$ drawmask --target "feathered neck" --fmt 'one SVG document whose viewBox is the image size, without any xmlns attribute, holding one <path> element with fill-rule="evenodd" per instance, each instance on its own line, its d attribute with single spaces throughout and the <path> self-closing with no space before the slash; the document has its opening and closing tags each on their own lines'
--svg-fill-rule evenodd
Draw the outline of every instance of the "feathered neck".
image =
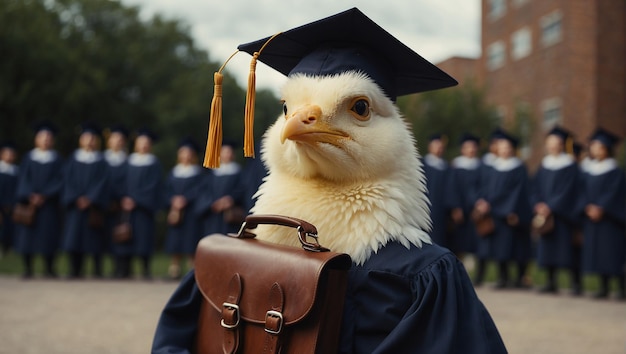
<svg viewBox="0 0 626 354">
<path fill-rule="evenodd" d="M 424 189 L 424 178 L 420 164 L 414 169 L 410 168 L 390 178 L 366 183 L 334 184 L 324 180 L 305 179 L 274 173 L 270 174 L 257 193 L 259 197 L 252 211 L 256 214 L 277 214 L 295 217 L 308 221 L 317 227 L 319 234 L 319 242 L 334 251 L 349 254 L 355 264 L 362 264 L 374 253 L 389 242 L 396 241 L 408 248 L 412 245 L 420 248 L 423 242 L 432 243 L 428 232 L 431 226 L 428 203 Z M 260 226 L 256 232 L 259 239 L 276 243 L 299 246 L 299 242 L 293 229 L 275 226 Z"/>
</svg>

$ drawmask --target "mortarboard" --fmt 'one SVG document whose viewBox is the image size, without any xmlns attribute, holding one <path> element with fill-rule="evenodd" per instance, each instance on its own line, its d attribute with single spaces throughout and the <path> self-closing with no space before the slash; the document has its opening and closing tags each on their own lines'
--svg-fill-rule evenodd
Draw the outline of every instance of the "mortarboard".
<svg viewBox="0 0 626 354">
<path fill-rule="evenodd" d="M 519 141 L 517 138 L 506 132 L 502 130 L 501 129 L 499 135 L 498 139 L 501 139 L 509 141 L 515 150 L 518 147 Z"/>
<path fill-rule="evenodd" d="M 0 143 L 0 150 L 5 149 L 11 149 L 17 151 L 17 145 L 12 141 L 7 141 L 9 140 L 1 142 Z"/>
<path fill-rule="evenodd" d="M 86 133 L 92 133 L 92 134 L 100 136 L 102 132 L 99 126 L 96 124 L 92 122 L 85 122 L 81 124 L 81 134 Z"/>
<path fill-rule="evenodd" d="M 38 133 L 42 131 L 47 131 L 53 134 L 54 135 L 56 135 L 58 130 L 55 124 L 50 121 L 46 120 L 33 125 L 33 129 L 35 133 Z"/>
<path fill-rule="evenodd" d="M 470 133 L 463 133 L 459 140 L 460 145 L 468 141 L 471 141 L 477 144 L 479 144 L 480 140 L 480 138 Z"/>
<path fill-rule="evenodd" d="M 356 8 L 348 10 L 323 19 L 306 24 L 281 33 L 252 42 L 239 45 L 238 49 L 252 55 L 245 115 L 246 124 L 244 144 L 244 156 L 254 156 L 252 128 L 254 109 L 254 70 L 257 59 L 285 75 L 302 74 L 321 76 L 328 76 L 350 71 L 362 72 L 374 80 L 390 99 L 394 101 L 399 96 L 458 85 L 457 81 L 405 45 L 369 18 Z M 204 163 L 204 167 L 215 167 L 220 164 L 216 151 L 220 144 L 221 124 L 221 72 L 215 74 L 216 89 L 212 105 L 211 124 Z"/>
<path fill-rule="evenodd" d="M 600 142 L 609 149 L 612 149 L 615 144 L 620 140 L 619 137 L 612 133 L 602 128 L 598 128 L 592 135 L 589 139 L 591 141 L 595 140 Z"/>
<path fill-rule="evenodd" d="M 127 137 L 129 136 L 129 130 L 122 125 L 113 125 L 109 130 L 110 133 L 119 133 Z"/>
<path fill-rule="evenodd" d="M 143 136 L 145 136 L 149 138 L 152 142 L 156 142 L 158 140 L 158 136 L 152 131 L 149 129 L 144 127 L 136 131 L 136 137 Z"/>
<path fill-rule="evenodd" d="M 492 141 L 497 139 L 501 139 L 505 133 L 502 129 L 501 127 L 498 127 L 492 131 L 489 137 L 491 142 Z"/>
<path fill-rule="evenodd" d="M 199 145 L 194 141 L 194 139 L 188 136 L 180 140 L 178 144 L 178 148 L 187 147 L 191 149 L 197 153 L 199 153 L 200 149 Z"/>
<path fill-rule="evenodd" d="M 398 96 L 453 86 L 457 84 L 456 80 L 419 55 L 381 27 L 355 7 L 341 13 L 283 32 L 270 41 L 270 37 L 241 45 L 237 48 L 252 55 L 266 45 L 258 56 L 259 60 L 285 75 L 289 75 L 299 73 L 324 76 L 337 74 L 348 71 L 361 71 L 372 78 L 393 101 Z"/>
<path fill-rule="evenodd" d="M 564 142 L 569 138 L 571 137 L 571 133 L 564 129 L 558 126 L 556 126 L 550 130 L 547 135 L 554 135 L 560 137 Z"/>
</svg>

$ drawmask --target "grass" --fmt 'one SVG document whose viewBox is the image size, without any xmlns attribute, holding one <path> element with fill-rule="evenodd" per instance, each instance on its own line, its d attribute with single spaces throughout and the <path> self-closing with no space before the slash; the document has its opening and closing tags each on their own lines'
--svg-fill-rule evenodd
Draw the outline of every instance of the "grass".
<svg viewBox="0 0 626 354">
<path fill-rule="evenodd" d="M 23 264 L 20 256 L 14 252 L 9 252 L 0 258 L 0 275 L 19 276 L 23 273 Z M 167 276 L 167 271 L 169 264 L 169 256 L 163 253 L 156 253 L 152 259 L 152 274 L 154 278 L 163 278 Z M 545 285 L 547 276 L 545 271 L 537 268 L 535 263 L 531 263 L 527 270 L 527 276 L 534 287 L 540 287 Z M 599 277 L 594 275 L 585 275 L 583 278 L 583 290 L 586 292 L 594 292 L 598 290 L 600 281 Z M 56 260 L 56 267 L 57 273 L 61 276 L 66 276 L 69 272 L 69 264 L 67 255 L 61 253 Z M 570 276 L 568 272 L 560 269 L 557 273 L 557 284 L 560 289 L 571 289 Z M 485 277 L 485 283 L 495 282 L 497 275 L 497 267 L 495 263 L 489 262 L 487 266 Z M 111 256 L 105 256 L 103 259 L 103 270 L 106 278 L 113 273 L 113 261 Z M 41 257 L 35 257 L 34 264 L 34 270 L 35 276 L 42 276 L 44 272 L 44 265 Z M 85 274 L 90 275 L 92 273 L 93 266 L 89 257 L 86 257 Z M 135 260 L 133 266 L 133 274 L 141 274 L 142 269 L 138 260 Z M 614 279 L 611 283 L 611 290 L 614 291 L 618 289 L 617 281 Z M 512 271 L 509 278 L 514 280 L 516 273 Z M 473 269 L 468 269 L 470 276 L 473 277 Z"/>
</svg>

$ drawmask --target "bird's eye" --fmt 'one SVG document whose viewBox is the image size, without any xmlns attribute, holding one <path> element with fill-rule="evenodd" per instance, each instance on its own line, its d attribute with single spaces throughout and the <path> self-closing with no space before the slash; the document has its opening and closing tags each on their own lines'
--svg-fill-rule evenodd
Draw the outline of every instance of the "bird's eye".
<svg viewBox="0 0 626 354">
<path fill-rule="evenodd" d="M 286 102 L 283 102 L 283 112 L 286 117 L 288 111 Z"/>
<path fill-rule="evenodd" d="M 370 116 L 370 103 L 366 98 L 362 97 L 358 97 L 353 100 L 350 109 L 351 112 L 354 117 L 362 121 L 369 120 Z"/>
</svg>

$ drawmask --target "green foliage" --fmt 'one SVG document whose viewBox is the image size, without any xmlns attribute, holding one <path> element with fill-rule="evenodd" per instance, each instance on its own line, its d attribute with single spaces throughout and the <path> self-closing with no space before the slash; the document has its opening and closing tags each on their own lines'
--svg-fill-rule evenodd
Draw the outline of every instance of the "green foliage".
<svg viewBox="0 0 626 354">
<path fill-rule="evenodd" d="M 441 133 L 447 136 L 449 143 L 446 151 L 445 158 L 450 159 L 459 154 L 458 141 L 463 133 L 468 132 L 485 139 L 497 125 L 497 117 L 493 108 L 488 106 L 484 97 L 484 91 L 470 82 L 463 86 L 402 97 L 398 101 L 398 106 L 412 126 L 420 152 L 426 154 L 428 138 L 433 133 Z"/>
<path fill-rule="evenodd" d="M 32 125 L 43 119 L 53 120 L 60 128 L 56 146 L 64 155 L 76 148 L 78 127 L 86 120 L 96 121 L 102 128 L 120 123 L 131 129 L 146 127 L 153 129 L 161 138 L 154 150 L 167 168 L 174 164 L 176 144 L 180 138 L 189 135 L 202 144 L 206 141 L 210 105 L 213 92 L 213 74 L 221 64 L 210 62 L 208 53 L 196 47 L 187 25 L 177 20 L 170 20 L 157 15 L 147 20 L 139 19 L 139 8 L 123 6 L 119 1 L 99 0 L 5 0 L 0 3 L 0 86 L 0 140 L 9 138 L 16 141 L 22 152 L 32 147 Z M 245 90 L 239 87 L 231 75 L 225 72 L 224 89 L 224 131 L 226 136 L 240 140 L 243 136 L 243 112 L 245 100 Z M 268 117 L 278 112 L 277 99 L 269 92 L 260 92 L 257 98 L 259 130 L 267 126 Z"/>
</svg>

